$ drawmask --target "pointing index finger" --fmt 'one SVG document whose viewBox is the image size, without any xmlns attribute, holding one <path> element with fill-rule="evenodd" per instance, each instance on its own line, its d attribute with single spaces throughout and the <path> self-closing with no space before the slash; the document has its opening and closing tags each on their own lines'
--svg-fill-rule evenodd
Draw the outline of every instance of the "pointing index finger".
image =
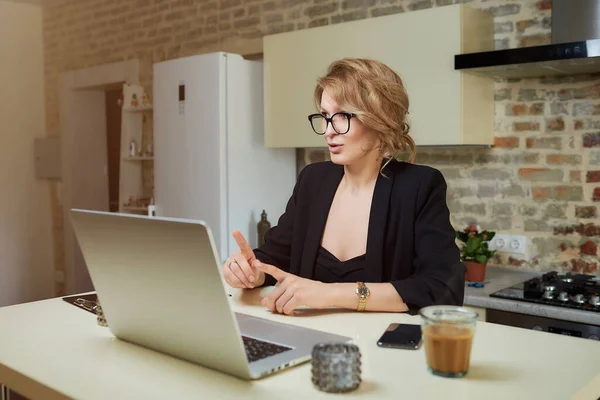
<svg viewBox="0 0 600 400">
<path fill-rule="evenodd" d="M 247 260 L 251 261 L 255 259 L 255 256 L 252 249 L 242 234 L 238 230 L 234 230 L 232 234 L 238 245 L 242 253 Z"/>
</svg>

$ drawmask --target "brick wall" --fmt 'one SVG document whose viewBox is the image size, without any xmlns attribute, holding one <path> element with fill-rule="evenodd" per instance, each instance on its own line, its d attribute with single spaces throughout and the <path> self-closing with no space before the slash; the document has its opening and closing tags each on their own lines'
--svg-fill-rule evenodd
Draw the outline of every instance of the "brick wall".
<svg viewBox="0 0 600 400">
<path fill-rule="evenodd" d="M 600 78 L 587 77 L 496 82 L 496 148 L 487 150 L 419 151 L 417 162 L 436 166 L 444 173 L 449 185 L 448 197 L 453 223 L 457 229 L 474 220 L 487 229 L 526 234 L 529 239 L 530 251 L 526 258 L 497 256 L 496 263 L 539 269 L 563 269 L 599 273 L 594 256 L 600 236 L 600 224 L 597 207 L 600 200 L 600 95 Z M 47 134 L 58 135 L 58 79 L 60 72 L 134 58 L 140 59 L 140 83 L 151 91 L 153 62 L 219 50 L 246 54 L 260 52 L 262 35 L 450 4 L 460 0 L 71 0 L 54 0 L 45 7 L 44 20 Z M 550 43 L 551 0 L 462 0 L 479 8 L 488 9 L 495 17 L 496 48 L 505 48 Z M 64 261 L 60 183 L 52 186 L 55 235 L 56 269 L 62 269 Z M 298 165 L 323 159 L 328 155 L 322 150 L 298 150 Z M 152 170 L 145 173 L 146 189 L 151 190 Z M 144 140 L 150 140 L 152 131 L 147 131 Z M 57 294 L 63 287 L 57 284 Z"/>
</svg>

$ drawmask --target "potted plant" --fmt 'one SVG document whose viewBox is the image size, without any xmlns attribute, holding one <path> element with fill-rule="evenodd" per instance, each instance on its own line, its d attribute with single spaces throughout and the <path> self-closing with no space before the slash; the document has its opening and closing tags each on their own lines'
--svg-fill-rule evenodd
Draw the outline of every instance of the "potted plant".
<svg viewBox="0 0 600 400">
<path fill-rule="evenodd" d="M 485 278 L 485 271 L 488 261 L 496 252 L 496 250 L 489 250 L 488 242 L 495 236 L 495 232 L 485 230 L 481 232 L 479 226 L 472 224 L 465 229 L 457 232 L 457 237 L 463 244 L 461 248 L 461 259 L 467 267 L 465 280 L 472 282 L 483 282 Z"/>
</svg>

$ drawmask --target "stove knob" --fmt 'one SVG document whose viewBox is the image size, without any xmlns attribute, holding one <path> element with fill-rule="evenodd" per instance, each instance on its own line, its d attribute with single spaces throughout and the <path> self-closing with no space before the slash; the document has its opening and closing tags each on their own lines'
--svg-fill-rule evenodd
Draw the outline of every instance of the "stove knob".
<svg viewBox="0 0 600 400">
<path fill-rule="evenodd" d="M 600 305 L 600 296 L 596 295 L 592 296 L 591 296 L 589 300 L 589 304 L 595 307 L 599 307 Z"/>
<path fill-rule="evenodd" d="M 537 325 L 535 325 L 532 329 L 536 331 L 543 331 L 543 328 L 541 326 Z"/>
<path fill-rule="evenodd" d="M 552 290 L 548 290 L 548 288 L 547 287 L 543 295 L 543 298 L 549 300 L 553 299 L 554 296 Z"/>
<path fill-rule="evenodd" d="M 584 304 L 585 303 L 585 299 L 583 295 L 584 294 L 576 294 L 573 301 L 576 303 L 580 304 Z"/>
<path fill-rule="evenodd" d="M 600 340 L 600 338 L 596 335 L 593 334 L 588 337 L 588 338 L 592 340 L 598 340 L 596 341 Z"/>
<path fill-rule="evenodd" d="M 559 300 L 565 302 L 569 300 L 569 298 L 568 293 L 564 292 L 561 292 L 558 297 Z"/>
</svg>

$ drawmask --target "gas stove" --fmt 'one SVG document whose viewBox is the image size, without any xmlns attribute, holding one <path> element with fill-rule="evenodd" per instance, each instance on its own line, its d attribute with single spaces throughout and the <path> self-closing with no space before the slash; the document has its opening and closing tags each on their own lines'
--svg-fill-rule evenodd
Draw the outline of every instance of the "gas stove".
<svg viewBox="0 0 600 400">
<path fill-rule="evenodd" d="M 553 271 L 536 278 L 531 279 L 519 284 L 501 290 L 489 295 L 492 297 L 511 299 L 535 303 L 582 310 L 594 312 L 600 312 L 600 279 L 591 275 L 575 274 L 568 273 L 563 274 Z"/>
<path fill-rule="evenodd" d="M 486 315 L 486 321 L 505 325 L 594 340 L 600 340 L 600 278 L 589 275 L 565 273 L 564 275 L 554 271 L 498 291 L 489 295 L 493 297 L 580 310 L 590 312 L 590 321 L 599 321 L 588 323 L 576 322 L 492 309 L 488 309 Z"/>
</svg>

